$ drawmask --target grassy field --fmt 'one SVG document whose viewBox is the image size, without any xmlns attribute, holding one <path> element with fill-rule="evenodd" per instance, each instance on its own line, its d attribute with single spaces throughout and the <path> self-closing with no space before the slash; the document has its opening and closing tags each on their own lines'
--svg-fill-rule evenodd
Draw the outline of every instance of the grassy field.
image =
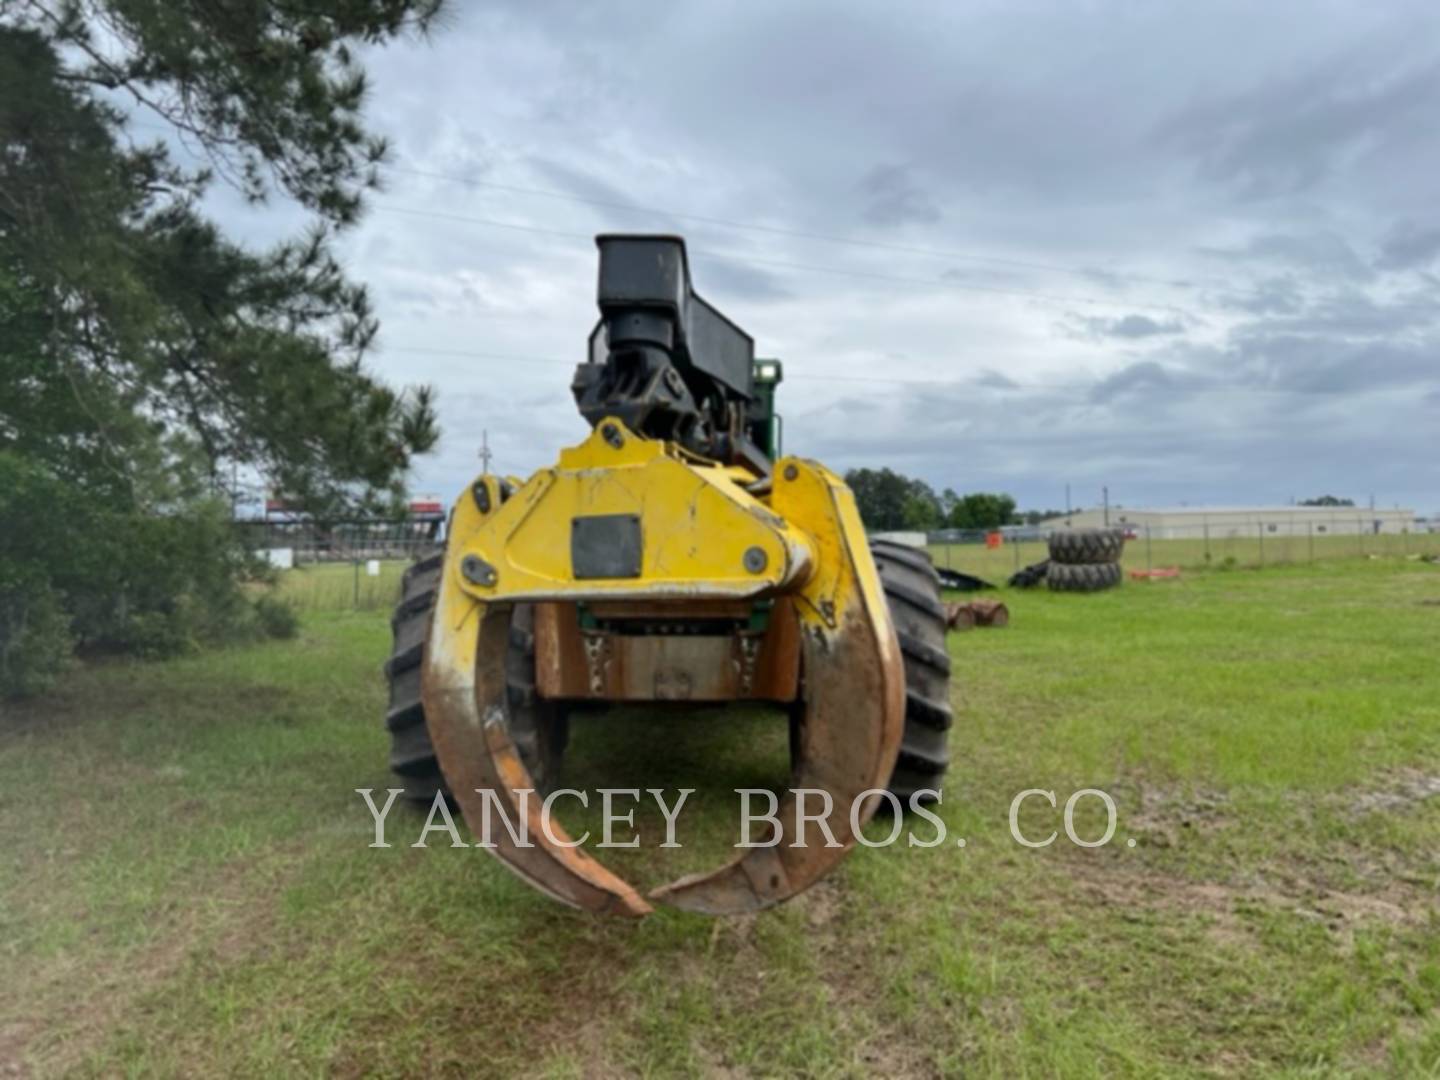
<svg viewBox="0 0 1440 1080">
<path fill-rule="evenodd" d="M 378 1073 L 588 1075 L 1357 1075 L 1440 1072 L 1440 668 L 1440 568 L 1398 558 L 1204 573 L 1094 596 L 1007 592 L 1011 627 L 951 636 L 956 674 L 955 763 L 941 816 L 967 847 L 859 849 L 824 885 L 761 917 L 717 921 L 666 911 L 639 923 L 594 920 L 546 902 L 479 851 L 408 847 L 423 819 L 395 811 L 389 850 L 368 849 L 373 826 L 355 787 L 387 787 L 379 666 L 389 642 L 384 614 L 309 607 L 301 639 L 165 663 L 86 668 L 50 700 L 6 709 L 0 719 L 0 971 L 0 1074 Z M 634 880 L 652 884 L 724 856 L 736 819 L 726 791 L 783 773 L 784 730 L 768 715 L 679 717 L 641 713 L 577 723 L 566 780 L 576 786 L 698 786 L 712 796 L 681 820 L 682 851 L 661 850 L 658 814 L 637 814 L 642 849 L 601 854 Z M 1112 844 L 1023 849 L 1010 838 L 1006 814 L 1019 790 L 1106 789 L 1120 810 Z M 1020 822 L 1029 837 L 1059 828 L 1059 814 L 1031 799 Z M 334 587 L 333 571 L 290 579 L 293 592 Z M 1102 831 L 1097 799 L 1076 816 L 1082 837 Z"/>
</svg>

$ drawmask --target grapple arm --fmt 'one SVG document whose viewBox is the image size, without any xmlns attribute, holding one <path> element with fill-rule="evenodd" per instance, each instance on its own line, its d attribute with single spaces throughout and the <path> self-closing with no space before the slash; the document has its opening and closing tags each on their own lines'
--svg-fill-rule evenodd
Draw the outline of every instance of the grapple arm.
<svg viewBox="0 0 1440 1080">
<path fill-rule="evenodd" d="M 495 842 L 492 851 L 515 872 L 551 896 L 582 909 L 638 915 L 650 910 L 649 901 L 576 846 L 555 824 L 546 836 L 532 780 L 510 736 L 503 649 L 514 603 L 611 601 L 672 605 L 680 613 L 707 602 L 784 597 L 793 608 L 800 629 L 800 729 L 792 788 L 823 789 L 832 799 L 826 823 L 839 846 L 830 847 L 814 821 L 798 834 L 790 798 L 782 801 L 777 845 L 750 849 L 712 873 L 685 878 L 652 891 L 649 900 L 712 913 L 747 912 L 782 901 L 816 881 L 855 845 L 852 821 L 867 821 L 895 763 L 904 719 L 903 671 L 897 641 L 852 497 L 841 481 L 818 464 L 793 457 L 778 462 L 771 491 L 761 498 L 750 493 L 755 476 L 746 470 L 699 461 L 673 445 L 644 438 L 613 417 L 602 420 L 587 440 L 535 475 L 503 502 L 496 477 L 484 477 L 456 506 L 423 668 L 423 698 L 437 761 L 471 829 Z M 529 847 L 516 843 L 494 819 L 497 805 L 515 822 L 528 821 Z"/>
</svg>

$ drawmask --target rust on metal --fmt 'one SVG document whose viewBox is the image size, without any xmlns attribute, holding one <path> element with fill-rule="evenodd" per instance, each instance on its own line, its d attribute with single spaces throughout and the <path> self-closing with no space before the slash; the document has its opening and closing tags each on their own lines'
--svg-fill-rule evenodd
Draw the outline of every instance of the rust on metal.
<svg viewBox="0 0 1440 1080">
<path fill-rule="evenodd" d="M 1181 577 L 1180 567 L 1176 566 L 1169 567 L 1159 567 L 1148 569 L 1133 569 L 1129 571 L 1129 575 L 1132 580 L 1172 580 Z"/>
<path fill-rule="evenodd" d="M 976 627 L 1003 627 L 1008 625 L 1009 619 L 1008 607 L 1001 601 L 981 599 L 964 602 L 950 602 L 945 605 L 947 629 L 964 630 Z"/>
<path fill-rule="evenodd" d="M 523 880 L 555 899 L 587 911 L 638 916 L 651 912 L 651 906 L 629 885 L 575 845 L 557 821 L 544 828 L 542 803 L 508 732 L 505 662 L 511 608 L 453 601 L 454 594 L 443 594 L 435 612 L 422 678 L 422 693 L 429 731 L 441 771 L 472 833 L 493 845 L 492 852 Z M 526 843 L 518 843 L 496 813 L 487 814 L 484 790 L 496 794 L 500 810 L 518 831 L 523 821 Z M 475 657 L 469 670 L 448 662 L 454 643 Z M 473 646 L 463 640 L 473 634 Z"/>
<path fill-rule="evenodd" d="M 898 741 L 900 725 L 887 722 L 903 713 L 903 684 L 875 640 L 876 628 L 863 618 L 853 618 L 832 634 L 815 629 L 807 632 L 804 650 L 804 706 L 801 715 L 797 760 L 789 791 L 781 800 L 777 816 L 783 825 L 777 846 L 752 848 L 718 871 L 686 877 L 651 892 L 651 900 L 709 914 L 736 914 L 773 905 L 809 887 L 844 857 L 857 841 L 849 820 L 852 805 L 866 793 L 884 789 L 894 764 L 894 743 Z M 824 820 L 840 847 L 827 847 L 827 837 L 816 820 L 807 820 L 801 832 L 795 832 L 795 789 L 823 789 L 831 795 L 833 810 Z M 859 818 L 862 823 L 872 815 L 874 797 Z"/>
<path fill-rule="evenodd" d="M 776 904 L 804 890 L 831 870 L 857 842 L 856 828 L 870 819 L 894 768 L 904 724 L 904 674 L 898 644 L 852 497 L 839 479 L 813 463 L 796 461 L 798 476 L 784 487 L 794 492 L 785 515 L 815 538 L 820 557 L 817 576 L 806 584 L 812 615 L 802 620 L 802 699 L 791 782 L 776 812 L 780 825 L 777 845 L 751 848 L 715 872 L 688 876 L 650 892 L 651 900 L 715 916 L 750 912 Z M 831 802 L 823 815 L 803 818 L 795 812 L 800 789 L 826 791 Z M 823 603 L 830 606 L 827 615 L 819 618 Z"/>
<path fill-rule="evenodd" d="M 799 691 L 799 627 L 793 604 L 784 596 L 775 602 L 764 631 L 737 627 L 718 633 L 705 630 L 712 624 L 748 620 L 752 607 L 749 601 L 711 600 L 680 603 L 644 601 L 631 604 L 612 601 L 587 605 L 588 613 L 607 628 L 582 628 L 576 603 L 537 603 L 535 620 L 537 692 L 545 699 L 720 702 L 735 700 L 794 701 Z"/>
</svg>

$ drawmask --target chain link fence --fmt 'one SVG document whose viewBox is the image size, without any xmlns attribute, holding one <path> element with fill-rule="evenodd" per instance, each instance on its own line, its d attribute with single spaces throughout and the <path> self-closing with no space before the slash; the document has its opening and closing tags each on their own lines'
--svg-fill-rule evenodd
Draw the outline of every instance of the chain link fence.
<svg viewBox="0 0 1440 1080">
<path fill-rule="evenodd" d="M 279 564 L 352 563 L 374 560 L 414 560 L 439 548 L 444 519 L 436 517 L 432 519 L 357 519 L 333 522 L 259 520 L 239 521 L 235 524 L 248 548 L 261 553 L 278 553 L 270 558 Z"/>
<path fill-rule="evenodd" d="M 299 610 L 316 612 L 389 611 L 397 601 L 401 576 L 411 563 L 441 549 L 443 518 L 428 519 L 358 519 L 335 522 L 268 520 L 239 521 L 235 523 L 246 545 L 282 571 L 278 587 L 282 596 Z"/>
<path fill-rule="evenodd" d="M 440 522 L 360 520 L 325 524 L 262 521 L 237 523 L 252 549 L 262 552 L 290 552 L 288 562 L 297 569 L 282 576 L 282 591 L 299 609 L 318 611 L 387 611 L 396 600 L 401 574 L 410 563 L 440 549 Z M 1440 525 L 1419 522 L 1415 530 L 1379 531 L 1363 516 L 1351 521 L 1316 523 L 1261 520 L 1241 526 L 1208 524 L 1129 527 L 1121 565 L 1129 569 L 1224 567 L 1256 567 L 1359 558 L 1440 558 Z M 1048 527 L 1018 526 L 1000 530 L 942 530 L 914 536 L 915 543 L 923 539 L 938 565 L 1000 584 L 1017 570 L 1048 557 Z"/>
<path fill-rule="evenodd" d="M 1119 526 L 1128 533 L 1121 564 L 1128 569 L 1227 567 L 1260 567 L 1339 559 L 1440 557 L 1440 525 L 1420 522 L 1414 530 L 1378 531 L 1374 521 L 1361 515 L 1352 520 L 1332 520 L 1325 523 L 1258 520 L 1239 525 L 1210 523 Z M 977 576 L 998 584 L 1018 569 L 1047 558 L 1049 529 L 1037 526 L 1008 528 L 1000 531 L 972 530 L 942 530 L 926 534 L 926 543 L 937 565 Z"/>
</svg>

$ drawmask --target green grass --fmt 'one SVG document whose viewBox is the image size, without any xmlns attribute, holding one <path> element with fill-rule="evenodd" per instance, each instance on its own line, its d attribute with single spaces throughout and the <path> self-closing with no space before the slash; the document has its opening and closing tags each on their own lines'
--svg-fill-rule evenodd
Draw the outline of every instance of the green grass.
<svg viewBox="0 0 1440 1080">
<path fill-rule="evenodd" d="M 1012 626 L 952 635 L 958 719 L 943 819 L 967 847 L 859 849 L 834 876 L 790 904 L 751 919 L 713 920 L 666 911 L 638 924 L 580 916 L 530 891 L 480 851 L 408 847 L 422 819 L 396 809 L 389 850 L 368 849 L 372 826 L 354 787 L 387 787 L 379 668 L 389 637 L 382 611 L 347 612 L 345 567 L 303 572 L 284 584 L 308 608 L 300 639 L 151 665 L 117 664 L 81 669 L 56 696 L 0 716 L 0 971 L 0 1060 L 40 1074 L 509 1073 L 548 1075 L 1314 1075 L 1440 1072 L 1440 921 L 1436 914 L 1440 799 L 1423 797 L 1440 771 L 1440 569 L 1400 559 L 1195 574 L 1091 597 L 1006 591 Z M 771 716 L 753 711 L 730 717 L 637 713 L 578 722 L 566 779 L 578 786 L 698 786 L 706 797 L 681 818 L 681 851 L 656 850 L 661 822 L 654 810 L 636 815 L 645 848 L 600 854 L 633 880 L 652 884 L 722 858 L 735 828 L 729 788 L 772 782 L 783 770 L 785 734 Z M 1058 794 L 1095 786 L 1115 795 L 1120 825 L 1109 847 L 1022 849 L 1008 837 L 1007 812 L 1015 792 L 1035 786 Z M 1020 817 L 1029 836 L 1059 827 L 1059 815 L 1032 799 Z M 1082 836 L 1103 828 L 1096 799 L 1076 814 Z M 595 827 L 597 812 L 566 823 Z"/>
</svg>

